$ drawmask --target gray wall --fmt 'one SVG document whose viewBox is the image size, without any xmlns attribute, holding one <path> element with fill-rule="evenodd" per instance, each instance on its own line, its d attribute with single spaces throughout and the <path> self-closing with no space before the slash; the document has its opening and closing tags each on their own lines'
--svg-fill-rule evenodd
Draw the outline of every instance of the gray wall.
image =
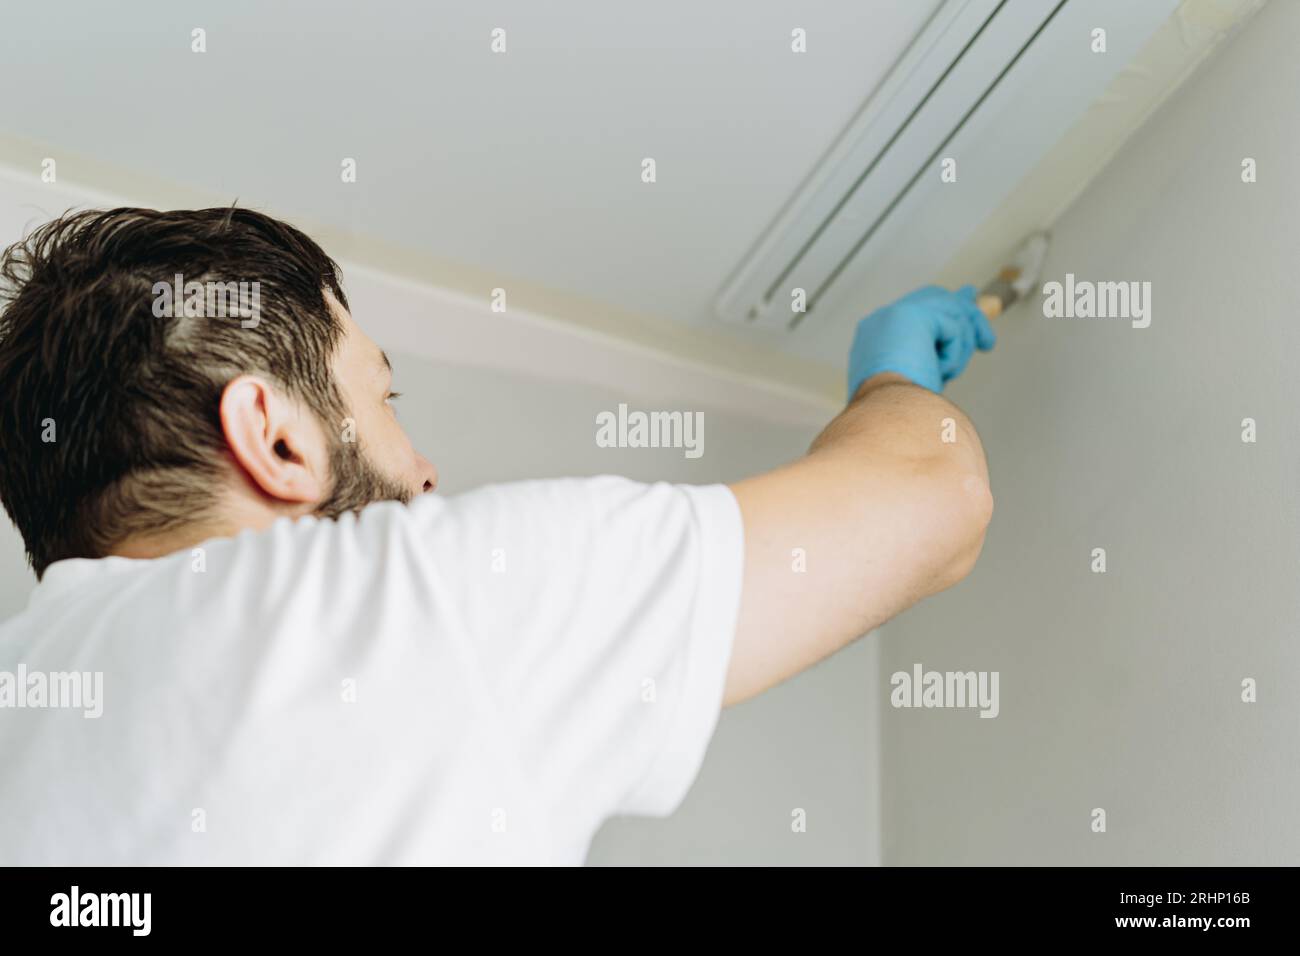
<svg viewBox="0 0 1300 956">
<path fill-rule="evenodd" d="M 1055 227 L 1046 279 L 1150 280 L 1154 319 L 1145 330 L 1119 320 L 1048 319 L 1034 300 L 1002 319 L 999 348 L 953 391 L 972 415 L 988 449 L 997 505 L 984 554 L 975 574 L 956 589 L 905 615 L 885 630 L 880 679 L 920 661 L 927 669 L 1000 671 L 1001 714 L 984 720 L 969 711 L 883 708 L 884 860 L 887 864 L 1300 864 L 1300 832 L 1291 824 L 1300 795 L 1300 649 L 1297 355 L 1300 351 L 1300 58 L 1300 2 L 1271 3 L 1154 116 Z M 1242 158 L 1258 160 L 1258 183 L 1241 182 Z M 1241 442 L 1241 420 L 1258 421 L 1258 443 Z M 1241 680 L 1258 681 L 1258 703 L 1241 702 Z M 1091 572 L 1091 550 L 1106 548 L 1108 572 Z M 1091 832 L 1091 810 L 1107 811 L 1107 833 Z"/>
<path fill-rule="evenodd" d="M 866 641 L 765 696 L 724 712 L 699 779 L 680 811 L 669 820 L 621 819 L 611 822 L 595 840 L 589 862 L 602 864 L 727 862 L 878 863 L 879 827 L 877 730 L 870 693 L 877 684 L 875 646 Z M 704 455 L 687 460 L 680 449 L 599 449 L 595 443 L 595 415 L 624 401 L 634 408 L 666 407 L 586 386 L 531 380 L 504 373 L 444 366 L 395 353 L 398 414 L 417 446 L 440 467 L 442 492 L 450 494 L 492 481 L 612 472 L 643 480 L 663 479 L 699 483 L 731 480 L 778 465 L 804 452 L 813 434 L 704 410 Z M 34 581 L 23 560 L 20 541 L 8 520 L 0 518 L 0 618 L 21 610 Z M 807 812 L 808 832 L 791 833 L 791 812 L 798 807 Z"/>
</svg>

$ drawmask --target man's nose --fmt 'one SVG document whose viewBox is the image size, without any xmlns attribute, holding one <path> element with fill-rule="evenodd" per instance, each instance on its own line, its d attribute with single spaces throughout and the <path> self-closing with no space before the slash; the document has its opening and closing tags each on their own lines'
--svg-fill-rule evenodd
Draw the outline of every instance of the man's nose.
<svg viewBox="0 0 1300 956">
<path fill-rule="evenodd" d="M 417 454 L 418 477 L 423 479 L 422 493 L 432 491 L 436 488 L 439 476 L 436 467 L 427 459 L 422 456 Z"/>
</svg>

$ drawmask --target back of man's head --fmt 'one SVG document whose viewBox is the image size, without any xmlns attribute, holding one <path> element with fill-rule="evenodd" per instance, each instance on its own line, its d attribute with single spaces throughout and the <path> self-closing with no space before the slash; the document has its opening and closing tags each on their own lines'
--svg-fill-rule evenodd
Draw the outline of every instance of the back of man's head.
<svg viewBox="0 0 1300 956">
<path fill-rule="evenodd" d="M 200 519 L 215 506 L 226 445 L 218 412 L 222 389 L 236 375 L 253 372 L 275 383 L 326 422 L 346 414 L 329 362 L 343 331 L 326 298 L 327 290 L 346 308 L 338 266 L 303 232 L 265 215 L 233 207 L 168 212 L 121 208 L 68 214 L 40 227 L 0 255 L 0 499 L 20 532 L 38 578 L 52 562 L 68 557 L 101 557 L 130 536 L 166 533 Z M 240 308 L 231 308 L 228 293 L 238 293 Z M 253 290 L 256 312 L 249 312 L 248 290 Z"/>
</svg>

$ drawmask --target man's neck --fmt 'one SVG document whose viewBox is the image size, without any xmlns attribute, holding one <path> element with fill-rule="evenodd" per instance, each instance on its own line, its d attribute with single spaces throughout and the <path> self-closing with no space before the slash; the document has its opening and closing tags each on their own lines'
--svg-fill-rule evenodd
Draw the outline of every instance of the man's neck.
<svg viewBox="0 0 1300 956">
<path fill-rule="evenodd" d="M 232 496 L 225 504 L 220 513 L 173 530 L 156 533 L 143 533 L 130 536 L 117 544 L 109 551 L 109 555 L 140 559 L 157 558 L 194 548 L 206 541 L 232 537 L 245 530 L 263 530 L 282 517 L 297 517 L 310 512 L 307 508 L 270 507 L 263 502 Z"/>
</svg>

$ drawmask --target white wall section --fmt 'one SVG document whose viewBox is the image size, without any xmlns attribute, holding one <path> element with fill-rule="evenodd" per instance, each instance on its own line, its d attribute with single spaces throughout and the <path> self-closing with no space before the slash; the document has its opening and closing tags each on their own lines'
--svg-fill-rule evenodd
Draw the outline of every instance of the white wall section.
<svg viewBox="0 0 1300 956">
<path fill-rule="evenodd" d="M 1300 835 L 1288 825 L 1299 799 L 1300 603 L 1295 599 L 1300 557 L 1300 395 L 1294 358 L 1299 353 L 1300 129 L 1294 121 L 1300 3 L 1269 4 L 1159 111 L 1057 223 L 1043 281 L 1149 281 L 1152 323 L 1142 330 L 1127 319 L 1047 319 L 1038 295 L 1000 319 L 998 348 L 953 389 L 953 398 L 973 416 L 988 451 L 996 509 L 982 558 L 970 579 L 886 627 L 882 676 L 912 669 L 1000 671 L 1000 715 L 988 720 L 968 711 L 882 708 L 885 858 L 888 864 L 1294 864 L 1300 857 Z M 1242 680 L 1257 681 L 1258 702 L 1242 702 Z M 1107 811 L 1107 833 L 1091 831 L 1093 809 Z M 1244 160 L 1256 161 L 1257 182 L 1243 182 Z M 1257 441 L 1242 442 L 1246 418 L 1255 420 Z M 1093 572 L 1097 548 L 1106 549 L 1106 573 Z"/>
</svg>

